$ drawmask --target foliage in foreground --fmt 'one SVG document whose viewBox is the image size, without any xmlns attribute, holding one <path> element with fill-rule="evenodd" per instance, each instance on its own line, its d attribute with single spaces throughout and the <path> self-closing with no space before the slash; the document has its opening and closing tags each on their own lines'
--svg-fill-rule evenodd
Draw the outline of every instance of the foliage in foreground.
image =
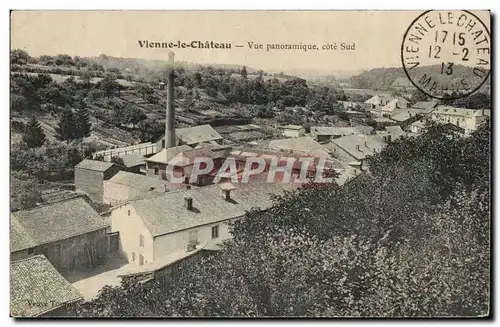
<svg viewBox="0 0 500 327">
<path fill-rule="evenodd" d="M 188 266 L 164 283 L 156 282 L 105 288 L 94 301 L 82 303 L 79 307 L 80 316 L 249 316 L 475 316 L 489 314 L 489 233 L 490 229 L 489 162 L 490 127 L 486 126 L 467 139 L 456 137 L 437 127 L 421 137 L 394 142 L 373 159 L 371 173 L 340 187 L 334 185 L 327 188 L 306 188 L 275 199 L 276 205 L 266 212 L 255 210 L 233 226 L 234 239 L 226 243 L 220 253 Z"/>
</svg>

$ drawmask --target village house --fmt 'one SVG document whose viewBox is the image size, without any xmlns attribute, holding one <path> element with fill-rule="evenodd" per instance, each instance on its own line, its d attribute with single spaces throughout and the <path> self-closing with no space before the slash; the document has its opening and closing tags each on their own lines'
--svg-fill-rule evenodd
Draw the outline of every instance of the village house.
<svg viewBox="0 0 500 327">
<path fill-rule="evenodd" d="M 103 203 L 112 205 L 113 206 L 126 201 L 134 200 L 153 196 L 157 196 L 169 191 L 184 187 L 186 185 L 175 183 L 171 183 L 165 180 L 128 172 L 124 171 L 121 171 L 108 180 L 104 181 L 104 190 Z"/>
<path fill-rule="evenodd" d="M 376 134 L 382 137 L 385 142 L 390 142 L 398 139 L 403 136 L 405 136 L 408 134 L 399 126 L 386 126 L 384 131 L 377 131 Z"/>
<path fill-rule="evenodd" d="M 75 315 L 74 304 L 83 299 L 82 295 L 58 272 L 45 256 L 41 255 L 36 255 L 31 257 L 16 261 L 10 263 L 10 315 L 15 318 L 38 317 L 58 317 Z"/>
<path fill-rule="evenodd" d="M 291 138 L 296 137 L 300 137 L 305 135 L 305 129 L 303 126 L 297 125 L 287 125 L 281 127 L 283 136 Z"/>
<path fill-rule="evenodd" d="M 285 184 L 265 183 L 253 184 L 249 183 L 228 187 L 227 182 L 220 185 L 213 185 L 201 188 L 175 191 L 166 193 L 161 196 L 128 202 L 112 209 L 110 217 L 113 232 L 118 232 L 120 239 L 120 249 L 130 263 L 134 263 L 140 266 L 154 262 L 177 251 L 193 251 L 198 244 L 218 243 L 230 238 L 229 223 L 243 216 L 245 212 L 255 206 L 265 209 L 273 204 L 268 193 L 278 193 L 285 189 L 293 187 L 293 184 Z"/>
<path fill-rule="evenodd" d="M 82 192 L 86 194 L 94 201 L 101 203 L 103 202 L 103 196 L 104 192 L 103 187 L 103 182 L 116 174 L 121 169 L 113 163 L 94 160 L 85 159 L 74 167 L 74 176 L 75 190 L 78 192 Z"/>
<path fill-rule="evenodd" d="M 222 165 L 227 155 L 225 151 L 213 151 L 205 147 L 194 149 L 188 147 L 189 149 L 179 146 L 177 147 L 165 149 L 152 157 L 147 159 L 147 176 L 168 180 L 171 176 L 167 175 L 167 166 L 171 165 L 174 176 L 184 178 L 184 183 L 187 184 L 192 184 L 200 186 L 210 184 L 218 170 Z M 197 181 L 191 183 L 190 180 L 194 164 L 197 158 L 204 158 L 211 159 L 214 164 L 214 168 L 209 173 L 200 175 L 197 177 Z M 205 168 L 202 163 L 199 168 L 201 169 Z"/>
<path fill-rule="evenodd" d="M 324 145 L 331 153 L 336 158 L 343 163 L 361 170 L 365 170 L 368 166 L 366 161 L 368 157 L 380 152 L 386 145 L 386 143 L 382 137 L 376 134 L 374 135 L 368 135 L 356 134 L 354 135 L 348 135 L 340 138 L 334 139 L 331 142 Z"/>
<path fill-rule="evenodd" d="M 214 142 L 222 145 L 223 139 L 218 132 L 209 125 L 205 123 L 205 125 L 196 126 L 192 127 L 175 129 L 177 145 L 187 145 L 194 148 L 200 143 L 210 143 Z M 165 149 L 165 137 L 162 137 L 157 143 L 157 149 Z"/>
<path fill-rule="evenodd" d="M 311 136 L 318 142 L 323 142 L 328 141 L 332 139 L 337 138 L 348 135 L 357 134 L 363 134 L 368 135 L 374 133 L 374 128 L 370 126 L 359 125 L 352 127 L 311 127 Z"/>
<path fill-rule="evenodd" d="M 270 141 L 268 146 L 270 150 L 276 151 L 280 154 L 286 153 L 306 156 L 323 157 L 329 157 L 328 152 L 322 146 L 309 136 L 302 136 L 302 137 L 282 139 Z"/>
<path fill-rule="evenodd" d="M 446 106 L 438 106 L 431 114 L 431 119 L 439 123 L 448 123 L 456 126 L 463 129 L 465 134 L 469 134 L 476 130 L 483 122 L 487 120 L 490 115 L 490 109 L 474 109 L 458 108 Z"/>
<path fill-rule="evenodd" d="M 426 131 L 427 129 L 427 125 L 425 121 L 421 120 L 414 122 L 408 126 L 408 130 L 413 133 L 418 134 L 420 134 Z"/>
<path fill-rule="evenodd" d="M 110 225 L 109 220 L 100 216 L 83 197 L 75 198 L 39 206 L 29 210 L 18 211 L 11 213 L 10 243 L 11 261 L 15 261 L 42 254 L 60 271 L 82 269 L 94 266 L 104 261 L 110 253 L 116 253 L 118 249 L 117 238 L 107 234 Z"/>
</svg>

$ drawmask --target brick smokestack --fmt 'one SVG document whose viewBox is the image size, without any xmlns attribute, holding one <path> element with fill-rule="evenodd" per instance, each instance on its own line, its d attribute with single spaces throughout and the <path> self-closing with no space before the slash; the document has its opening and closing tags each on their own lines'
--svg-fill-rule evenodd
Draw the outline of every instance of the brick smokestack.
<svg viewBox="0 0 500 327">
<path fill-rule="evenodd" d="M 175 121 L 175 115 L 174 92 L 174 53 L 169 51 L 169 66 L 167 80 L 167 98 L 166 111 L 165 134 L 165 148 L 170 148 L 176 146 Z"/>
</svg>

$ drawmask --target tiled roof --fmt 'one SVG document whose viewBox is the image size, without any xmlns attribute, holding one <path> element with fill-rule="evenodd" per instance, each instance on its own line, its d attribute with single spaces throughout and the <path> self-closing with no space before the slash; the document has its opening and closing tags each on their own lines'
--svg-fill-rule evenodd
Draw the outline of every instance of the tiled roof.
<svg viewBox="0 0 500 327">
<path fill-rule="evenodd" d="M 144 156 L 138 153 L 129 153 L 131 154 L 126 154 L 120 156 L 123 161 L 125 167 L 129 168 L 134 167 L 141 165 L 145 165 L 146 161 Z"/>
<path fill-rule="evenodd" d="M 177 183 L 172 183 L 168 181 L 160 179 L 139 174 L 121 171 L 104 183 L 113 183 L 128 186 L 141 191 L 146 194 L 152 191 L 161 192 L 161 193 L 165 192 L 165 185 L 167 188 L 167 190 L 176 189 L 182 186 L 181 184 Z"/>
<path fill-rule="evenodd" d="M 207 124 L 193 127 L 176 129 L 176 136 L 184 143 L 189 144 L 187 145 L 196 144 L 202 142 L 208 142 L 214 140 L 219 140 L 223 138 L 209 125 Z"/>
<path fill-rule="evenodd" d="M 11 252 L 19 251 L 28 248 L 60 240 L 83 234 L 109 226 L 109 222 L 98 214 L 82 197 L 79 197 L 42 206 L 29 210 L 19 211 L 11 213 L 11 229 L 10 236 Z"/>
<path fill-rule="evenodd" d="M 244 216 L 245 212 L 255 206 L 265 209 L 272 205 L 269 193 L 279 193 L 287 189 L 292 189 L 298 186 L 291 183 L 282 184 L 270 183 L 237 183 L 235 190 L 231 191 L 231 201 L 225 200 L 220 193 L 220 189 L 217 185 L 207 186 L 196 189 L 192 189 L 170 192 L 162 196 L 129 202 L 141 218 L 153 236 L 157 236 L 216 222 Z M 184 205 L 184 197 L 191 197 L 193 201 L 193 210 L 188 210 Z"/>
<path fill-rule="evenodd" d="M 288 129 L 299 130 L 304 128 L 303 126 L 297 125 L 293 125 L 292 124 L 288 125 L 282 126 L 283 129 Z"/>
<path fill-rule="evenodd" d="M 79 168 L 103 172 L 106 171 L 113 166 L 113 163 L 101 161 L 85 159 L 84 160 L 75 166 L 75 168 Z"/>
<path fill-rule="evenodd" d="M 66 304 L 73 303 L 82 299 L 82 295 L 59 273 L 43 255 L 38 255 L 19 261 L 15 261 L 10 264 L 10 314 L 14 317 L 33 317 L 38 316 L 53 310 Z"/>
</svg>

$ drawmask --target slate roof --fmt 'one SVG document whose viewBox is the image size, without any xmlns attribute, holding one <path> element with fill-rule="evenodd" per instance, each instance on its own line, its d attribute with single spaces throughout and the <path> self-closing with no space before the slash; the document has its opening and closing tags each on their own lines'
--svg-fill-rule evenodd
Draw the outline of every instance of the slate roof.
<svg viewBox="0 0 500 327">
<path fill-rule="evenodd" d="M 37 207 L 29 210 L 18 211 L 11 213 L 11 222 L 10 241 L 11 247 L 10 251 L 14 252 L 52 242 L 65 239 L 97 230 L 109 226 L 108 221 L 100 216 L 82 197 L 78 197 Z"/>
<path fill-rule="evenodd" d="M 400 126 L 386 126 L 385 129 L 387 132 L 396 134 L 400 134 L 405 133 Z"/>
<path fill-rule="evenodd" d="M 43 255 L 38 255 L 19 261 L 15 261 L 10 264 L 10 314 L 14 317 L 33 317 L 38 316 L 58 308 L 66 304 L 73 303 L 82 299 L 82 295 L 61 275 Z"/>
<path fill-rule="evenodd" d="M 265 209 L 272 205 L 269 193 L 279 193 L 298 186 L 291 183 L 282 184 L 270 183 L 236 183 L 236 188 L 231 193 L 231 201 L 225 200 L 220 193 L 220 188 L 216 185 L 207 186 L 196 189 L 189 189 L 166 193 L 162 196 L 134 201 L 129 203 L 141 218 L 154 237 L 207 224 L 213 223 L 243 216 L 245 212 L 255 206 Z M 184 197 L 191 197 L 193 201 L 193 210 L 187 210 L 184 204 Z"/>
<path fill-rule="evenodd" d="M 146 161 L 154 162 L 159 163 L 167 163 L 173 158 L 182 152 L 187 151 L 192 149 L 190 146 L 186 145 L 181 145 L 179 146 L 173 147 L 171 148 L 163 149 L 158 153 L 149 158 L 146 159 Z"/>
<path fill-rule="evenodd" d="M 146 164 L 146 158 L 142 155 L 138 153 L 129 153 L 131 154 L 127 154 L 120 156 L 123 161 L 125 167 L 130 168 Z"/>
<path fill-rule="evenodd" d="M 114 163 L 95 160 L 84 159 L 84 160 L 75 166 L 75 168 L 78 168 L 91 170 L 103 172 L 107 171 L 110 168 L 115 164 L 112 164 Z"/>
<path fill-rule="evenodd" d="M 377 135 L 361 135 L 348 135 L 340 138 L 334 139 L 331 142 L 335 144 L 342 149 L 358 160 L 364 159 L 368 156 L 380 151 L 386 144 L 381 136 Z M 358 144 L 359 146 L 359 151 L 358 148 Z"/>
<path fill-rule="evenodd" d="M 216 140 L 219 140 L 223 138 L 209 125 L 208 124 L 192 127 L 176 129 L 176 136 L 184 143 L 189 145 Z"/>
</svg>

